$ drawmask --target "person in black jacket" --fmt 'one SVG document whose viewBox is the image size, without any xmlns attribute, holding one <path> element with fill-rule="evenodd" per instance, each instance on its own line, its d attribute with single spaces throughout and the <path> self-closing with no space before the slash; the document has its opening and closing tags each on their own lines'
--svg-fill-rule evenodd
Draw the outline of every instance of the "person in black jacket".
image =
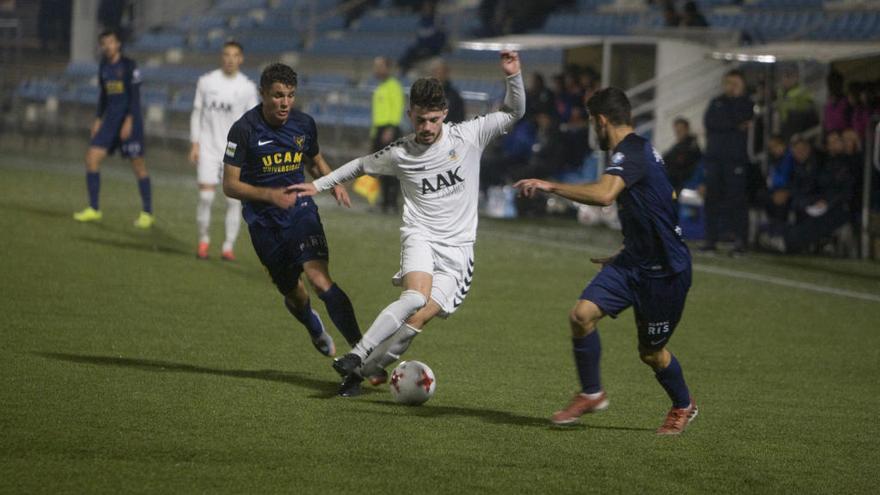
<svg viewBox="0 0 880 495">
<path fill-rule="evenodd" d="M 701 251 L 714 253 L 716 244 L 723 234 L 731 234 L 734 242 L 733 256 L 745 252 L 748 233 L 747 173 L 748 169 L 747 132 L 753 116 L 753 103 L 746 93 L 746 87 L 743 73 L 738 70 L 730 70 L 723 78 L 723 94 L 711 100 L 704 116 L 704 126 L 706 130 L 707 142 L 705 153 L 706 189 L 705 207 L 706 221 L 706 239 Z"/>
<path fill-rule="evenodd" d="M 674 130 L 676 138 L 676 143 L 664 154 L 663 159 L 667 170 L 667 174 L 675 192 L 677 198 L 684 184 L 694 173 L 702 154 L 695 136 L 691 133 L 689 120 L 679 117 L 674 120 Z"/>
</svg>

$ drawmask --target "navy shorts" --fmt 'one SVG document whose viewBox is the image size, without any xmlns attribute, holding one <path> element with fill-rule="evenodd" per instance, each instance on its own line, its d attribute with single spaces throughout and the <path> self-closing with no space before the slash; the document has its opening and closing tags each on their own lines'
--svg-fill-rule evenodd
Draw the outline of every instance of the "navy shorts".
<svg viewBox="0 0 880 495">
<path fill-rule="evenodd" d="M 113 154 L 118 148 L 122 157 L 129 158 L 135 158 L 144 156 L 144 148 L 143 127 L 136 117 L 134 120 L 130 137 L 124 141 L 120 140 L 119 133 L 125 116 L 107 116 L 102 119 L 102 123 L 98 131 L 89 143 L 92 146 L 103 148 L 107 150 L 108 154 Z"/>
<path fill-rule="evenodd" d="M 267 269 L 280 294 L 287 295 L 296 288 L 305 262 L 313 260 L 329 260 L 329 254 L 326 238 L 317 210 L 310 210 L 297 214 L 294 225 L 268 227 L 257 224 L 248 225 L 252 242 L 259 259 Z"/>
<path fill-rule="evenodd" d="M 638 333 L 639 346 L 649 349 L 659 349 L 667 344 L 682 316 L 692 277 L 691 267 L 677 274 L 664 277 L 648 277 L 638 268 L 623 267 L 613 264 L 607 264 L 583 291 L 580 298 L 594 303 L 605 313 L 614 318 L 629 307 L 633 306 Z"/>
</svg>

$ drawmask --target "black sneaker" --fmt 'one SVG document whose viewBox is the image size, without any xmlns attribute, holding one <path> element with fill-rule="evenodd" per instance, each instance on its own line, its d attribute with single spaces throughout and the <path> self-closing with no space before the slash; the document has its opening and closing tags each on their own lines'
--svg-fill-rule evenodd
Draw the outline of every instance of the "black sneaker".
<svg viewBox="0 0 880 495">
<path fill-rule="evenodd" d="M 365 379 L 356 373 L 353 373 L 344 378 L 340 386 L 337 395 L 341 397 L 354 397 L 359 395 L 362 393 L 361 384 Z"/>
<path fill-rule="evenodd" d="M 360 357 L 353 353 L 349 353 L 338 359 L 334 360 L 333 365 L 333 369 L 341 376 L 345 378 L 353 374 L 361 365 L 362 361 Z"/>
</svg>

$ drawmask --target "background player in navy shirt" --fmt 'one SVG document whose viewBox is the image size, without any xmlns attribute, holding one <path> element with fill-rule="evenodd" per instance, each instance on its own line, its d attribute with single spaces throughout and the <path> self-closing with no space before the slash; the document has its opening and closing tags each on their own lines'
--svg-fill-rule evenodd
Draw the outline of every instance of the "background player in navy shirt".
<svg viewBox="0 0 880 495">
<path fill-rule="evenodd" d="M 316 348 L 324 355 L 335 356 L 335 345 L 315 311 L 311 309 L 308 293 L 299 276 L 304 273 L 318 295 L 324 302 L 331 319 L 349 343 L 354 346 L 362 336 L 348 295 L 331 280 L 328 269 L 329 251 L 317 207 L 311 198 L 298 196 L 289 186 L 305 182 L 304 165 L 313 177 L 317 178 L 330 173 L 331 169 L 320 153 L 315 122 L 310 116 L 293 108 L 297 84 L 297 74 L 288 66 L 276 63 L 269 66 L 261 73 L 260 86 L 261 104 L 246 112 L 230 129 L 224 157 L 223 189 L 226 195 L 242 201 L 244 218 L 247 223 L 255 251 L 282 295 L 288 311 L 306 327 Z M 350 206 L 350 200 L 344 186 L 335 186 L 332 194 L 341 205 Z"/>
<path fill-rule="evenodd" d="M 608 406 L 608 399 L 600 384 L 599 361 L 601 352 L 597 323 L 605 315 L 615 317 L 630 306 L 634 308 L 641 360 L 654 370 L 657 379 L 674 403 L 663 425 L 657 430 L 657 434 L 679 434 L 697 414 L 697 408 L 688 390 L 679 361 L 665 348 L 681 317 L 691 282 L 691 261 L 689 252 L 682 240 L 673 203 L 673 189 L 666 175 L 662 159 L 647 140 L 635 134 L 631 124 L 631 106 L 624 92 L 616 88 L 607 88 L 596 93 L 587 103 L 602 150 L 612 150 L 611 162 L 597 183 L 579 185 L 561 184 L 528 178 L 513 185 L 529 198 L 537 191 L 546 191 L 577 202 L 605 207 L 617 200 L 625 246 L 613 257 L 591 260 L 604 266 L 585 289 L 570 314 L 574 353 L 582 389 L 567 407 L 553 415 L 552 421 L 557 424 L 573 423 L 583 414 L 603 410 Z"/>
<path fill-rule="evenodd" d="M 100 33 L 99 42 L 103 56 L 99 68 L 100 95 L 96 119 L 92 125 L 90 146 L 86 154 L 86 180 L 90 206 L 74 214 L 74 219 L 82 222 L 101 221 L 102 215 L 99 207 L 100 165 L 104 158 L 119 148 L 122 156 L 130 159 L 137 180 L 142 202 L 142 210 L 135 222 L 135 227 L 150 228 L 154 223 L 151 198 L 151 185 L 144 159 L 144 140 L 139 88 L 141 82 L 139 72 L 134 61 L 122 55 L 120 38 L 113 30 Z"/>
</svg>

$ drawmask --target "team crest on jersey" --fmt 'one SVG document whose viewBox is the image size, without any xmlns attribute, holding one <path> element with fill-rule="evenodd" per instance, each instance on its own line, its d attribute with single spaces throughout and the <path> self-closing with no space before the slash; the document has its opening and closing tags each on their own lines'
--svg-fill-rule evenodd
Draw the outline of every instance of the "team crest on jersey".
<svg viewBox="0 0 880 495">
<path fill-rule="evenodd" d="M 621 152 L 617 152 L 612 155 L 611 159 L 611 163 L 614 165 L 621 165 L 625 159 L 625 155 Z"/>
<path fill-rule="evenodd" d="M 305 137 L 306 136 L 297 136 L 293 139 L 296 145 L 299 149 L 302 149 L 304 145 Z"/>
<path fill-rule="evenodd" d="M 451 149 L 448 154 L 450 162 L 451 161 L 456 161 L 458 158 L 455 150 L 453 149 Z"/>
<path fill-rule="evenodd" d="M 226 148 L 225 155 L 231 158 L 233 158 L 235 154 L 237 148 L 237 144 L 233 142 L 228 142 Z"/>
</svg>

